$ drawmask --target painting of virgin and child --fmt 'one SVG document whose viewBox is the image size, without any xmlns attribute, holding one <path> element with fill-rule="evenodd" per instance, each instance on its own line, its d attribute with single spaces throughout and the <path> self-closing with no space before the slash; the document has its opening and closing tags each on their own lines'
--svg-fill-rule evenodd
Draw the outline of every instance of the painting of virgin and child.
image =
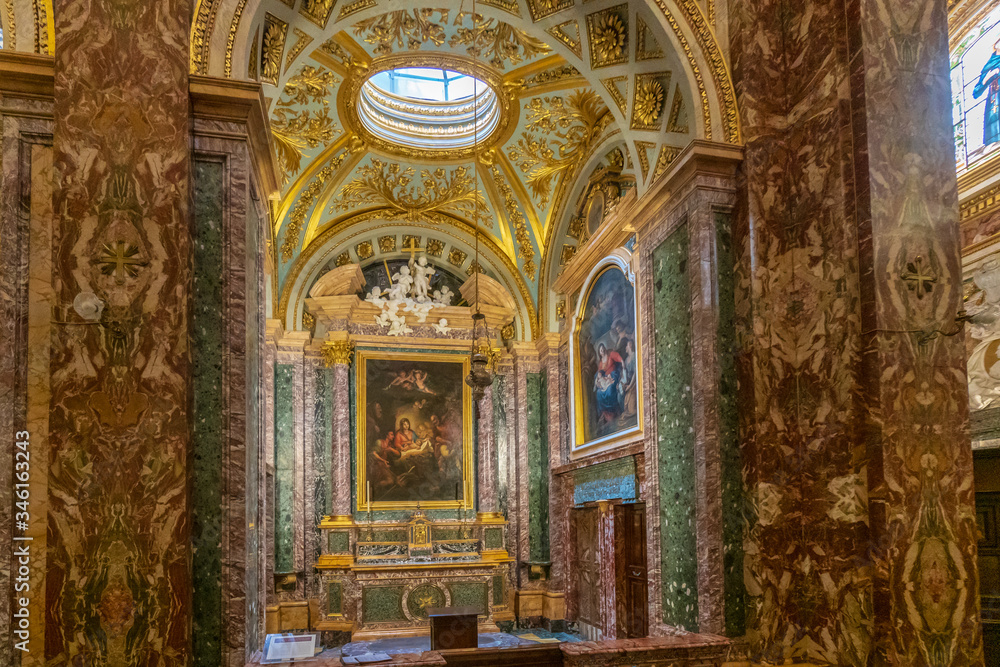
<svg viewBox="0 0 1000 667">
<path fill-rule="evenodd" d="M 587 294 L 581 315 L 577 337 L 578 366 L 580 377 L 577 389 L 580 393 L 578 405 L 582 407 L 583 443 L 588 442 L 634 428 L 638 425 L 639 393 L 634 287 L 619 267 L 612 265 L 597 276 Z"/>
<path fill-rule="evenodd" d="M 373 503 L 410 503 L 460 500 L 464 487 L 463 483 L 464 459 L 463 362 L 401 359 L 366 358 L 359 371 L 364 373 L 362 404 L 365 408 L 364 436 L 367 454 L 363 489 L 370 489 Z"/>
</svg>

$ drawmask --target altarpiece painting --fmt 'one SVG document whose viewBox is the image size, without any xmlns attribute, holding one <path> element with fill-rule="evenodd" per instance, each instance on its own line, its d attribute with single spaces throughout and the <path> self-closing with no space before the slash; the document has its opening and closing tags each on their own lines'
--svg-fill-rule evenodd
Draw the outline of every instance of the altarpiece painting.
<svg viewBox="0 0 1000 667">
<path fill-rule="evenodd" d="M 358 358 L 358 417 L 357 421 L 358 465 L 358 509 L 388 509 L 416 507 L 418 502 L 422 508 L 464 507 L 470 505 L 473 491 L 472 474 L 472 448 L 471 389 L 464 382 L 470 358 L 466 355 L 360 352 Z"/>
<path fill-rule="evenodd" d="M 576 448 L 612 441 L 641 429 L 641 382 L 636 320 L 635 287 L 627 274 L 628 266 L 620 257 L 611 256 L 599 264 L 584 287 L 573 333 L 575 432 Z"/>
</svg>

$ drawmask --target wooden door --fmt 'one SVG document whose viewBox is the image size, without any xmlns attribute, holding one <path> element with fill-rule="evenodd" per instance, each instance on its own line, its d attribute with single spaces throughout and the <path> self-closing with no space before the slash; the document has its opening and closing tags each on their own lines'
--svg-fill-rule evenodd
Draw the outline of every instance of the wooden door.
<svg viewBox="0 0 1000 667">
<path fill-rule="evenodd" d="M 623 504 L 615 507 L 616 581 L 616 589 L 619 635 L 628 638 L 646 637 L 648 633 L 648 589 L 646 555 L 646 519 L 644 504 Z"/>
<path fill-rule="evenodd" d="M 985 664 L 990 665 L 1000 665 L 1000 536 L 997 531 L 1000 526 L 1000 492 L 981 492 L 976 494 L 976 513 L 978 533 L 978 556 Z"/>
<path fill-rule="evenodd" d="M 576 621 L 596 629 L 601 628 L 600 597 L 601 582 L 599 558 L 598 527 L 599 511 L 595 508 L 572 509 L 572 531 L 574 539 L 573 550 L 573 566 L 572 571 L 575 576 L 575 586 L 577 602 Z"/>
</svg>

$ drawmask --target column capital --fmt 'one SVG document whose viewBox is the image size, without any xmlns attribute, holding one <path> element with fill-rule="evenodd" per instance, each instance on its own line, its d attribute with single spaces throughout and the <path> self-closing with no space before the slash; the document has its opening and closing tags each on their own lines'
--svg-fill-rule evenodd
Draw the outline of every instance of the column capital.
<svg viewBox="0 0 1000 667">
<path fill-rule="evenodd" d="M 265 339 L 267 343 L 276 344 L 284 335 L 284 329 L 281 320 L 277 319 L 267 319 L 265 325 Z"/>
<path fill-rule="evenodd" d="M 320 351 L 325 366 L 329 368 L 335 365 L 345 365 L 350 364 L 355 345 L 354 342 L 348 339 L 341 340 L 329 340 L 324 343 Z"/>
</svg>

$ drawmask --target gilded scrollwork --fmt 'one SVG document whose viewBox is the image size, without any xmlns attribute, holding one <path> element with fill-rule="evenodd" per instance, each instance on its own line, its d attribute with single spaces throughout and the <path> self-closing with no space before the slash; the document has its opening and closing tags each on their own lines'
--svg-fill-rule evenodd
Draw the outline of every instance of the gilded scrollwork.
<svg viewBox="0 0 1000 667">
<path fill-rule="evenodd" d="M 492 225 L 486 201 L 480 192 L 472 171 L 463 166 L 448 169 L 420 170 L 418 183 L 414 183 L 416 173 L 413 168 L 372 158 L 370 163 L 361 167 L 356 177 L 340 189 L 340 196 L 331 208 L 331 212 L 343 212 L 359 207 L 376 207 L 389 209 L 406 221 L 438 223 L 447 222 L 453 215 L 469 219 L 485 218 L 487 227 Z"/>
<path fill-rule="evenodd" d="M 281 249 L 281 256 L 284 261 L 289 261 L 293 258 L 298 247 L 302 229 L 308 212 L 322 189 L 324 184 L 342 164 L 348 153 L 342 151 L 332 158 L 329 164 L 319 171 L 302 191 L 289 216 Z"/>
<path fill-rule="evenodd" d="M 516 239 L 518 243 L 518 254 L 522 261 L 521 269 L 526 279 L 534 281 L 536 276 L 537 268 L 534 261 L 535 253 L 527 223 L 511 187 L 507 182 L 502 172 L 494 160 L 489 160 L 488 167 L 495 186 L 503 199 L 505 210 L 510 223 L 514 229 Z"/>
<path fill-rule="evenodd" d="M 504 63 L 509 62 L 514 65 L 536 56 L 549 53 L 551 49 L 542 41 L 504 22 L 464 12 L 456 16 L 456 25 L 460 25 L 468 15 L 472 20 L 472 28 L 459 27 L 449 40 L 449 44 L 452 48 L 462 45 L 467 47 L 466 52 L 472 56 L 488 58 L 490 63 L 500 69 L 504 69 Z"/>
<path fill-rule="evenodd" d="M 447 9 L 420 8 L 409 10 L 400 10 L 391 12 L 359 22 L 353 26 L 354 35 L 362 36 L 366 43 L 375 45 L 374 54 L 385 55 L 393 52 L 393 45 L 400 49 L 417 50 L 427 42 L 439 47 L 445 43 L 446 35 L 443 24 L 447 24 L 449 13 Z M 433 20 L 436 13 L 439 20 Z"/>
<path fill-rule="evenodd" d="M 598 95 L 591 89 L 576 90 L 566 98 L 558 96 L 532 98 L 524 107 L 528 114 L 525 130 L 515 145 L 508 150 L 508 156 L 527 176 L 527 185 L 541 206 L 546 206 L 552 193 L 553 179 L 568 173 L 577 166 L 582 158 L 588 154 L 611 120 L 610 113 Z"/>
<path fill-rule="evenodd" d="M 276 155 L 286 184 L 291 175 L 299 171 L 305 149 L 310 149 L 329 144 L 333 139 L 337 130 L 336 125 L 330 115 L 328 98 L 337 80 L 335 74 L 322 68 L 303 66 L 299 72 L 288 80 L 271 118 L 271 129 L 275 142 Z M 309 103 L 320 104 L 319 108 L 313 107 Z"/>
<path fill-rule="evenodd" d="M 272 85 L 277 85 L 288 28 L 288 24 L 267 13 L 265 20 L 265 25 L 261 53 L 261 80 Z"/>
</svg>

